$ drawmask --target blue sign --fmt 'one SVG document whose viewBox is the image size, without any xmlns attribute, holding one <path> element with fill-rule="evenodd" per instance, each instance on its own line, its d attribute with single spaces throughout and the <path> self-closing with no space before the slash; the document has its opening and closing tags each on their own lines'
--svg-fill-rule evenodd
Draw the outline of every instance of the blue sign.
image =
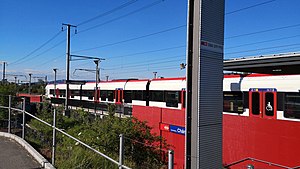
<svg viewBox="0 0 300 169">
<path fill-rule="evenodd" d="M 278 90 L 275 88 L 250 88 L 249 91 L 254 92 L 275 92 Z"/>
<path fill-rule="evenodd" d="M 185 128 L 183 127 L 170 125 L 170 132 L 172 132 L 178 134 L 185 135 Z"/>
</svg>

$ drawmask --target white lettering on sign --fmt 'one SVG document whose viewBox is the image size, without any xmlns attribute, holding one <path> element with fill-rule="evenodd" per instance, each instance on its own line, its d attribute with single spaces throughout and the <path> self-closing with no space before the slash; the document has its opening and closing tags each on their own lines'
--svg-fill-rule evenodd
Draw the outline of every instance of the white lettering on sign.
<svg viewBox="0 0 300 169">
<path fill-rule="evenodd" d="M 217 44 L 212 42 L 204 41 L 202 39 L 201 43 L 200 48 L 203 49 L 219 53 L 223 53 L 223 45 Z"/>
</svg>

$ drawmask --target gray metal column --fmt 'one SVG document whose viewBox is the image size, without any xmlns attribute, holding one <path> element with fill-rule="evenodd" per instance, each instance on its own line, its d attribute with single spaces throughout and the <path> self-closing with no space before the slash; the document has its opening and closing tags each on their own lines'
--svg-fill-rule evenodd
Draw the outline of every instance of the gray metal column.
<svg viewBox="0 0 300 169">
<path fill-rule="evenodd" d="M 62 114 L 66 115 L 66 113 L 69 114 L 67 113 L 69 108 L 68 109 L 69 90 L 69 85 L 68 80 L 69 82 L 69 77 L 70 61 L 70 29 L 71 25 L 67 24 L 66 27 L 67 25 L 67 34 L 66 51 L 66 83 L 65 100 L 65 112 Z"/>
<path fill-rule="evenodd" d="M 124 138 L 123 134 L 121 134 L 119 135 L 120 139 L 120 143 L 119 156 L 119 169 L 120 169 L 124 168 L 121 166 L 123 166 L 124 156 Z"/>
<path fill-rule="evenodd" d="M 52 149 L 52 164 L 54 167 L 55 163 L 55 157 L 56 143 L 56 128 L 55 130 L 56 124 L 56 108 L 54 108 L 53 117 L 53 134 Z"/>
<path fill-rule="evenodd" d="M 222 121 L 223 99 L 223 54 L 224 32 L 224 0 L 189 0 L 188 38 L 187 61 L 187 92 L 186 127 L 186 168 L 201 168 L 205 169 L 210 168 L 222 168 Z"/>
<path fill-rule="evenodd" d="M 3 73 L 2 71 L 3 75 L 2 80 L 4 84 L 5 81 L 5 76 L 6 66 L 6 62 L 3 62 Z"/>
<path fill-rule="evenodd" d="M 9 110 L 8 123 L 8 133 L 11 133 L 11 95 L 9 95 Z"/>
<path fill-rule="evenodd" d="M 168 169 L 174 169 L 174 151 L 172 150 L 168 150 Z"/>
<path fill-rule="evenodd" d="M 26 105 L 25 98 L 23 98 L 23 109 L 22 113 L 23 117 L 22 126 L 22 139 L 25 139 L 25 124 L 26 126 L 25 117 L 25 112 L 26 108 L 25 110 L 26 106 L 25 103 Z"/>
<path fill-rule="evenodd" d="M 31 94 L 31 79 L 32 75 L 33 74 L 29 73 L 29 84 L 28 93 Z"/>
<path fill-rule="evenodd" d="M 54 73 L 54 92 L 53 95 L 55 99 L 56 97 L 56 79 L 57 73 L 57 69 L 55 69 L 57 68 L 53 69 Z"/>
</svg>

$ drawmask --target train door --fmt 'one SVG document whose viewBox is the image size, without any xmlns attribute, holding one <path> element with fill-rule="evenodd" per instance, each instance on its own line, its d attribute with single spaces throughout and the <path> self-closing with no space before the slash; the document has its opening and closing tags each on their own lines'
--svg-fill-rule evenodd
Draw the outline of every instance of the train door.
<svg viewBox="0 0 300 169">
<path fill-rule="evenodd" d="M 263 89 L 259 88 L 251 88 L 249 91 L 249 109 L 250 117 L 255 117 L 269 119 L 276 119 L 277 103 L 277 94 L 276 89 L 270 88 Z"/>
<path fill-rule="evenodd" d="M 117 104 L 121 104 L 123 101 L 123 97 L 124 93 L 123 95 L 123 89 L 121 89 L 117 88 L 115 91 L 115 103 Z"/>
</svg>

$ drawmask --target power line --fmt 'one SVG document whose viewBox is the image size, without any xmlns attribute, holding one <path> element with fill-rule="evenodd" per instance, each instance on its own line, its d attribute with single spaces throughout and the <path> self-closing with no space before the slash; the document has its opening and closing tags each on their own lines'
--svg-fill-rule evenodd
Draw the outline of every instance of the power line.
<svg viewBox="0 0 300 169">
<path fill-rule="evenodd" d="M 279 38 L 273 39 L 262 41 L 255 42 L 251 43 L 242 44 L 242 45 L 233 46 L 225 48 L 226 49 L 232 49 L 241 47 L 246 46 L 254 45 L 264 43 L 276 41 L 282 40 L 289 39 L 297 37 L 300 37 L 300 35 L 293 35 L 295 36 L 291 36 Z"/>
<path fill-rule="evenodd" d="M 133 4 L 139 0 L 132 0 L 128 2 L 121 5 L 106 12 L 100 14 L 87 20 L 80 23 L 75 26 L 80 26 L 92 21 L 104 16 L 106 16 L 112 13 L 122 9 Z"/>
<path fill-rule="evenodd" d="M 77 33 L 80 33 L 85 32 L 98 27 L 102 26 L 115 21 L 126 17 L 136 13 L 144 10 L 151 7 L 159 4 L 165 1 L 166 0 L 159 0 L 157 1 L 156 1 L 150 4 L 144 6 L 138 9 L 126 14 L 113 19 L 107 21 L 97 25 L 91 27 L 83 30 Z"/>
<path fill-rule="evenodd" d="M 111 46 L 124 43 L 140 39 L 152 36 L 163 33 L 175 30 L 186 26 L 187 25 L 182 25 L 175 27 L 171 28 L 156 32 L 141 36 L 132 38 L 125 40 L 120 41 L 112 43 L 99 46 L 85 49 L 79 50 L 74 52 L 80 52 L 85 51 L 92 50 L 105 47 Z"/>
<path fill-rule="evenodd" d="M 233 54 L 244 53 L 256 51 L 264 50 L 278 48 L 292 46 L 296 46 L 300 45 L 300 43 L 295 43 L 297 44 L 292 44 L 277 46 L 262 48 L 254 49 L 241 51 L 226 53 L 225 55 Z"/>
<path fill-rule="evenodd" d="M 63 40 L 49 48 L 45 50 L 37 55 L 34 56 L 30 58 L 27 58 L 29 59 L 22 62 L 16 63 L 16 65 L 27 62 L 31 59 L 33 59 L 46 53 L 55 48 L 61 44 L 66 41 L 65 39 Z M 50 62 L 48 61 L 46 62 L 44 63 L 46 63 Z"/>
<path fill-rule="evenodd" d="M 40 46 L 25 56 L 11 63 L 11 64 L 15 64 L 25 59 L 30 56 L 37 51 L 49 43 L 57 37 L 63 32 L 61 31 L 60 31 L 57 33 L 44 43 Z"/>
<path fill-rule="evenodd" d="M 64 58 L 65 54 L 62 55 L 60 55 L 54 58 L 52 58 L 48 60 L 46 60 L 46 61 L 42 63 L 35 67 L 37 67 L 42 66 L 46 64 L 49 64 L 49 62 L 58 58 L 63 57 L 65 60 L 65 56 Z"/>
<path fill-rule="evenodd" d="M 181 59 L 176 59 L 165 61 L 163 62 L 155 60 L 157 61 L 155 62 L 143 64 L 131 64 L 133 65 L 129 64 L 126 64 L 126 67 L 117 67 L 106 69 L 108 68 L 104 68 L 104 70 L 108 70 L 121 69 L 126 69 L 131 68 L 135 67 L 134 68 L 138 67 L 149 66 L 153 65 L 162 64 L 176 62 L 181 61 L 186 59 L 183 58 Z M 131 66 L 128 66 L 129 65 Z"/>
<path fill-rule="evenodd" d="M 166 48 L 159 49 L 142 52 L 139 52 L 130 54 L 122 55 L 114 56 L 107 59 L 110 60 L 108 59 L 122 58 L 120 57 L 134 56 L 144 54 L 153 53 L 157 52 L 170 50 L 175 49 L 186 47 L 186 45 L 182 45 L 178 46 Z"/>
<path fill-rule="evenodd" d="M 256 4 L 246 7 L 232 11 L 225 13 L 225 15 L 229 15 L 235 13 L 249 9 L 259 6 L 274 2 L 275 1 L 277 0 L 268 0 L 270 1 L 266 1 L 261 3 Z"/>
<path fill-rule="evenodd" d="M 127 71 L 127 72 L 125 71 L 113 73 L 110 74 L 124 74 L 133 73 L 140 72 L 141 74 L 141 71 L 147 72 L 152 71 L 154 71 L 155 68 L 155 72 L 157 70 L 168 70 L 173 69 L 171 70 L 175 69 L 180 70 L 179 64 L 178 66 L 174 67 L 162 67 L 154 68 L 156 67 L 152 68 L 144 69 L 132 71 Z"/>
<path fill-rule="evenodd" d="M 118 58 L 130 57 L 133 56 L 145 54 L 158 52 L 170 50 L 175 49 L 186 47 L 186 45 L 179 45 L 181 46 L 177 46 L 165 48 L 157 49 L 148 51 L 140 52 L 129 54 L 119 55 L 108 58 L 105 59 L 107 60 L 112 60 Z M 88 63 L 84 63 L 86 64 L 81 64 L 81 66 L 84 65 L 90 64 Z"/>
<path fill-rule="evenodd" d="M 180 56 L 180 58 L 186 55 L 176 55 L 178 56 L 173 56 L 164 58 L 160 59 L 162 58 L 158 59 L 161 61 L 166 60 L 173 58 L 179 58 Z M 139 64 L 142 62 L 140 61 L 138 62 L 131 62 L 130 64 L 126 64 L 126 67 L 128 65 L 132 65 Z M 141 61 L 144 62 L 148 62 L 146 63 L 150 62 L 157 61 L 157 59 L 150 59 L 152 60 Z M 117 67 L 115 66 L 121 66 L 124 64 L 118 64 L 113 66 Z"/>
<path fill-rule="evenodd" d="M 296 25 L 292 25 L 280 27 L 270 29 L 259 31 L 248 33 L 237 35 L 233 36 L 225 37 L 225 39 L 231 39 L 240 37 L 252 35 L 257 34 L 268 32 L 273 31 L 284 29 L 295 27 L 296 27 L 300 26 L 300 24 L 294 24 Z"/>
</svg>

